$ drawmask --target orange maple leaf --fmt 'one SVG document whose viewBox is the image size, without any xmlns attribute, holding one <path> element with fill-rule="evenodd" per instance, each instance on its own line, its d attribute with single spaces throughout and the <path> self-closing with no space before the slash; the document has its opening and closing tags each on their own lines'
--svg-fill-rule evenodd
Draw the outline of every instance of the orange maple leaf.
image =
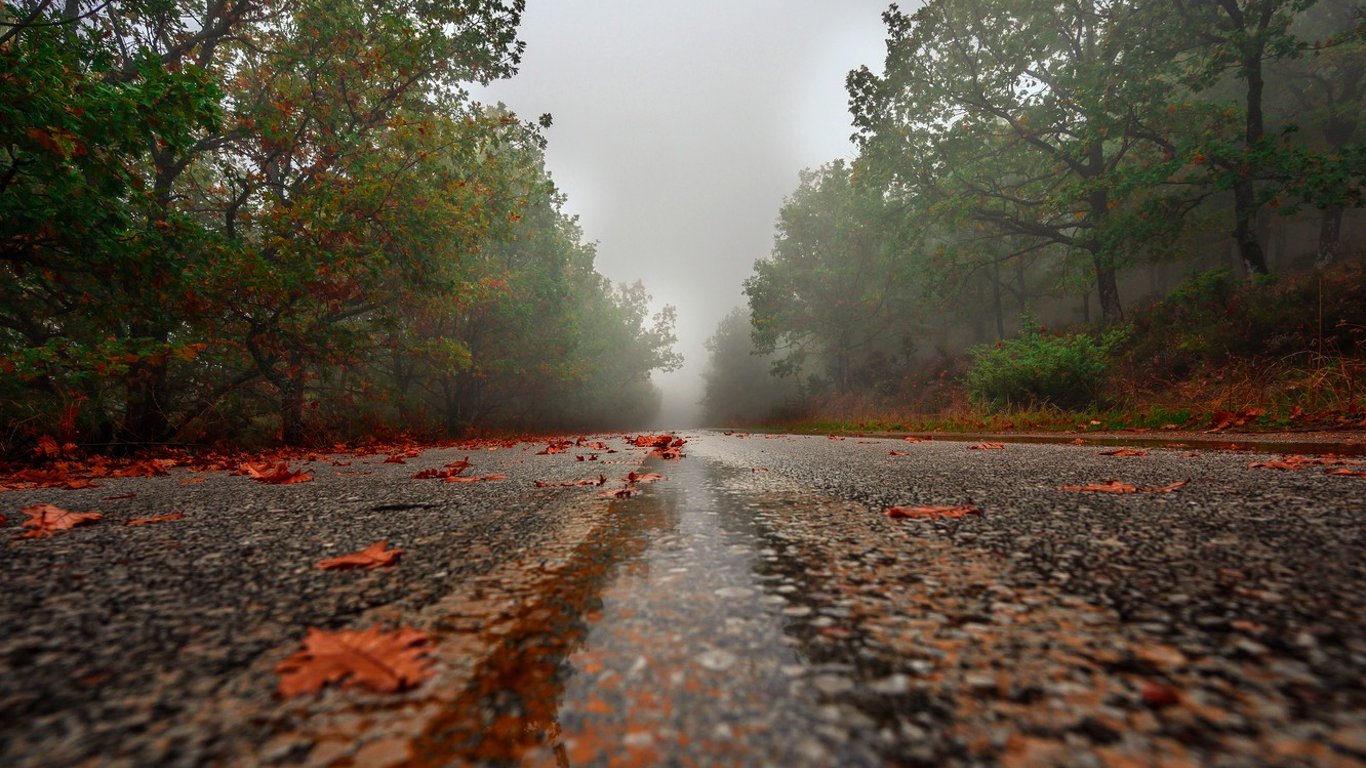
<svg viewBox="0 0 1366 768">
<path fill-rule="evenodd" d="M 960 518 L 970 515 L 982 515 L 981 510 L 974 505 L 969 504 L 965 505 L 926 505 L 910 507 L 898 506 L 889 507 L 884 510 L 884 514 L 893 519 L 907 518 L 912 519 L 931 519 Z"/>
<path fill-rule="evenodd" d="M 400 549 L 386 549 L 388 544 L 387 540 L 380 540 L 359 551 L 320 561 L 317 567 L 324 570 L 341 570 L 361 568 L 369 569 L 393 565 L 404 551 Z"/>
<path fill-rule="evenodd" d="M 1359 471 L 1346 468 L 1326 469 L 1325 474 L 1330 475 L 1341 476 L 1366 477 L 1366 471 Z"/>
<path fill-rule="evenodd" d="M 290 484 L 308 482 L 313 479 L 308 470 L 302 469 L 295 471 L 290 470 L 287 463 L 282 462 L 273 466 L 267 462 L 258 464 L 247 463 L 241 466 L 241 473 L 253 478 L 259 482 L 270 484 Z"/>
<path fill-rule="evenodd" d="M 339 682 L 346 687 L 363 686 L 382 693 L 392 693 L 414 687 L 434 674 L 434 661 L 427 656 L 429 640 L 424 632 L 410 628 L 402 628 L 389 633 L 373 626 L 367 630 L 329 632 L 310 627 L 302 649 L 278 664 L 275 670 L 280 677 L 278 691 L 284 697 L 316 692 L 329 683 Z"/>
<path fill-rule="evenodd" d="M 1121 457 L 1132 456 L 1145 456 L 1149 455 L 1149 450 L 1139 449 L 1122 448 L 1118 449 L 1108 450 L 1100 452 L 1100 455 Z"/>
<path fill-rule="evenodd" d="M 1004 449 L 1005 445 L 1001 443 L 985 442 L 968 446 L 968 450 L 997 450 Z"/>
<path fill-rule="evenodd" d="M 185 518 L 184 512 L 173 512 L 167 514 L 153 517 L 132 519 L 124 524 L 128 526 L 140 526 L 149 524 L 173 521 Z"/>
<path fill-rule="evenodd" d="M 629 472 L 626 481 L 631 484 L 652 482 L 667 479 L 662 474 L 650 472 L 638 475 L 634 472 Z"/>
<path fill-rule="evenodd" d="M 38 504 L 20 510 L 30 518 L 24 521 L 24 527 L 31 528 L 18 538 L 39 538 L 53 535 L 55 532 L 95 522 L 103 518 L 100 513 L 87 513 L 67 511 L 51 504 Z"/>
</svg>

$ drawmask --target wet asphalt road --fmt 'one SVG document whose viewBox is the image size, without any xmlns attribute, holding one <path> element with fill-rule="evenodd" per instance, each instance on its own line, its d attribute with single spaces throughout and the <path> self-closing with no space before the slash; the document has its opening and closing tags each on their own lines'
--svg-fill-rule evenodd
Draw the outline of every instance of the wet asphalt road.
<svg viewBox="0 0 1366 768">
<path fill-rule="evenodd" d="M 314 482 L 274 487 L 219 471 L 102 481 L 102 488 L 0 493 L 5 551 L 0 555 L 0 765 L 83 765 L 1361 765 L 1366 758 L 1365 477 L 1327 475 L 1323 464 L 1282 471 L 1247 466 L 1272 455 L 1154 448 L 1144 456 L 1104 456 L 1097 445 L 1010 445 L 973 451 L 963 442 L 688 433 L 683 459 L 666 461 L 607 436 L 614 453 L 584 448 L 537 456 L 544 443 L 429 449 L 399 465 L 371 457 L 330 456 L 313 463 Z M 411 692 L 386 696 L 350 689 L 281 700 L 273 666 L 297 649 L 307 627 L 355 629 L 374 625 L 419 627 L 431 636 L 439 674 Z M 104 513 L 104 521 L 45 539 L 16 541 L 21 508 L 39 502 Z M 383 538 L 406 551 L 398 566 L 375 571 L 324 572 L 315 563 Z M 943 520 L 888 519 L 887 505 L 972 504 L 982 514 Z M 468 455 L 471 475 L 507 474 L 506 480 L 456 485 L 411 476 Z M 1169 493 L 1106 494 L 1059 490 L 1113 479 L 1149 488 L 1191 481 Z M 627 499 L 606 497 L 632 470 L 665 474 Z M 604 487 L 536 488 L 535 481 L 574 482 L 602 474 Z M 185 519 L 139 528 L 122 522 L 175 511 Z"/>
</svg>

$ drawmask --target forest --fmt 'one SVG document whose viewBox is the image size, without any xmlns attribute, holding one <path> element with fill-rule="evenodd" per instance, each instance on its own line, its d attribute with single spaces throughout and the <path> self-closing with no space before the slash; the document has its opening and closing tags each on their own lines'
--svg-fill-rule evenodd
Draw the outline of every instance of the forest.
<svg viewBox="0 0 1366 768">
<path fill-rule="evenodd" d="M 917 10 L 888 9 L 885 68 L 859 67 L 846 78 L 858 157 L 807 170 L 780 210 L 772 253 L 758 261 L 744 288 L 749 307 L 725 318 L 712 338 L 704 406 L 711 424 L 735 424 L 768 419 L 889 419 L 903 426 L 939 417 L 999 425 L 1019 418 L 1074 424 L 1076 412 L 1119 411 L 1134 423 L 1191 425 L 1220 408 L 1270 419 L 1316 411 L 1338 424 L 1362 422 L 1366 313 L 1362 108 L 1366 90 L 1366 9 L 1356 0 L 931 0 Z"/>
<path fill-rule="evenodd" d="M 472 101 L 466 86 L 513 75 L 524 49 L 516 34 L 524 2 L 488 0 L 28 0 L 0 6 L 0 388 L 0 453 L 25 456 L 40 439 L 109 449 L 225 441 L 236 445 L 317 444 L 390 435 L 453 436 L 495 429 L 611 427 L 640 423 L 659 406 L 650 371 L 675 368 L 673 308 L 652 314 L 644 285 L 614 285 L 594 269 L 595 254 L 544 165 L 546 115 L 534 121 Z"/>
</svg>

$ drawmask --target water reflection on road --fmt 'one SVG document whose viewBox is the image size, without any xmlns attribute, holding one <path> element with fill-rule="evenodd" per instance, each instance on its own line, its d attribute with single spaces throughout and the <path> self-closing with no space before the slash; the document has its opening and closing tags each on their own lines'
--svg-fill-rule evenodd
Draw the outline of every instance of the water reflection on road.
<svg viewBox="0 0 1366 768">
<path fill-rule="evenodd" d="M 793 601 L 798 586 L 769 567 L 780 558 L 766 543 L 743 497 L 727 495 L 718 479 L 719 469 L 697 458 L 649 467 L 669 476 L 640 495 L 614 504 L 612 525 L 579 548 L 548 594 L 518 620 L 498 653 L 482 664 L 471 687 L 415 744 L 425 764 L 617 765 L 729 765 L 876 764 L 881 761 L 845 732 L 847 715 L 828 699 L 843 692 L 820 687 L 853 685 L 836 664 L 813 666 L 797 652 L 793 621 L 808 625 L 813 608 Z"/>
</svg>

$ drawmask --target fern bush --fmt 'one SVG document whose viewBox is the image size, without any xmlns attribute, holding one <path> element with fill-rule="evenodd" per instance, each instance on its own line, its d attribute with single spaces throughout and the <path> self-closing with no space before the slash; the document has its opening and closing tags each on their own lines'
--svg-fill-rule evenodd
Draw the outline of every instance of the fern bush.
<svg viewBox="0 0 1366 768">
<path fill-rule="evenodd" d="M 993 408 L 1053 406 L 1061 409 L 1078 410 L 1097 404 L 1109 365 L 1109 354 L 1123 339 L 1124 331 L 1113 331 L 1099 338 L 1087 334 L 1045 335 L 1032 319 L 1026 318 L 1024 328 L 1018 337 L 992 345 L 979 345 L 968 350 L 972 363 L 965 376 L 966 389 L 973 401 Z"/>
</svg>

